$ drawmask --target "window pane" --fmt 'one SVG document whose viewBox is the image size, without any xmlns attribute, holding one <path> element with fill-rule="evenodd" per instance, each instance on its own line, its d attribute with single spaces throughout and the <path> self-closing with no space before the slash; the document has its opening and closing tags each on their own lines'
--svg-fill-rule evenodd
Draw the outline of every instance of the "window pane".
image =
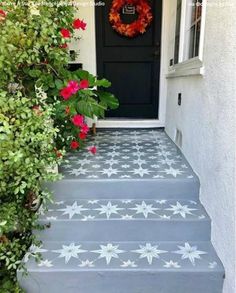
<svg viewBox="0 0 236 293">
<path fill-rule="evenodd" d="M 179 60 L 179 46 L 180 32 L 181 16 L 181 14 L 182 0 L 177 0 L 177 4 L 176 17 L 176 23 L 175 38 L 175 42 L 174 59 L 174 64 L 177 64 Z"/>
<path fill-rule="evenodd" d="M 188 14 L 186 18 L 188 21 L 186 24 L 185 48 L 186 52 L 185 57 L 186 59 L 190 59 L 198 56 L 199 54 L 200 37 L 201 25 L 202 5 L 202 0 L 190 0 L 188 3 Z"/>
</svg>

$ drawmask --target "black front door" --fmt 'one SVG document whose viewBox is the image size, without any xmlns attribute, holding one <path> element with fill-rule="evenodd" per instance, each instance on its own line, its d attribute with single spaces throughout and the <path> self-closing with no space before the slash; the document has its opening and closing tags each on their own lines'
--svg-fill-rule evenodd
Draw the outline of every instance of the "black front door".
<svg viewBox="0 0 236 293">
<path fill-rule="evenodd" d="M 126 37 L 119 34 L 113 29 L 109 21 L 109 14 L 112 3 L 112 0 L 105 0 L 105 6 L 98 6 L 95 8 L 96 14 L 96 34 L 97 56 L 97 72 L 99 77 L 104 77 L 110 80 L 112 83 L 111 91 L 116 95 L 120 102 L 120 107 L 116 110 L 108 112 L 106 117 L 147 118 L 158 118 L 159 90 L 160 61 L 162 9 L 162 0 L 153 0 L 149 2 L 152 6 L 153 21 L 150 26 L 144 34 L 131 38 Z M 126 14 L 125 10 L 121 10 L 122 20 L 126 23 L 131 23 L 138 15 Z"/>
</svg>

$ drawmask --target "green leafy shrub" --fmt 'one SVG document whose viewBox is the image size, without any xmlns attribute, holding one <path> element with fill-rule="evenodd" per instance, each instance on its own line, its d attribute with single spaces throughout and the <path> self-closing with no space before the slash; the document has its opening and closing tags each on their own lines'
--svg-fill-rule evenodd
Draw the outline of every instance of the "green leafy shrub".
<svg viewBox="0 0 236 293">
<path fill-rule="evenodd" d="M 17 293 L 22 292 L 16 282 L 16 272 L 19 268 L 24 269 L 21 260 L 31 244 L 40 244 L 31 231 L 36 228 L 42 228 L 37 225 L 37 215 L 35 211 L 41 201 L 46 202 L 51 199 L 51 194 L 42 188 L 42 182 L 55 180 L 59 178 L 52 171 L 55 165 L 61 162 L 66 147 L 76 149 L 83 144 L 88 131 L 85 116 L 93 118 L 94 116 L 103 117 L 106 110 L 118 107 L 118 100 L 110 93 L 105 90 L 111 85 L 106 79 L 100 79 L 82 70 L 72 72 L 67 69 L 70 58 L 67 47 L 72 38 L 79 39 L 74 30 L 87 28 L 83 21 L 74 18 L 74 7 L 62 5 L 62 0 L 51 0 L 48 6 L 37 5 L 37 1 L 16 0 L 0 1 L 0 163 L 0 293 Z M 78 87 L 65 98 L 65 92 L 71 84 Z"/>
<path fill-rule="evenodd" d="M 43 190 L 41 185 L 44 181 L 55 180 L 59 177 L 52 170 L 53 166 L 60 162 L 61 158 L 53 143 L 58 133 L 58 129 L 54 127 L 51 119 L 53 108 L 45 103 L 35 106 L 38 100 L 24 97 L 20 92 L 12 94 L 2 91 L 0 95 L 0 141 L 1 145 L 0 152 L 0 216 L 0 271 L 3 275 L 4 280 L 15 281 L 15 275 L 17 268 L 22 266 L 21 260 L 32 242 L 37 241 L 31 232 L 33 228 L 37 228 L 37 215 L 32 209 L 32 205 L 35 200 L 41 200 L 45 202 L 50 199 L 50 193 Z"/>
</svg>

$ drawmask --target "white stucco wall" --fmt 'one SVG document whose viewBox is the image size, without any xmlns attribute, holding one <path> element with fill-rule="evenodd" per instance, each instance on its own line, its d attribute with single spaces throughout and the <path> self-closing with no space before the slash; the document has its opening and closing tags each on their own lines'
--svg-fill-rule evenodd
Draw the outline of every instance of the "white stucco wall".
<svg viewBox="0 0 236 293">
<path fill-rule="evenodd" d="M 79 53 L 79 56 L 78 56 L 76 61 L 82 63 L 83 65 L 83 69 L 88 71 L 93 74 L 96 75 L 96 56 L 95 25 L 95 19 L 94 6 L 92 5 L 92 1 L 84 1 L 84 6 L 82 5 L 78 7 L 78 12 L 76 16 L 77 17 L 84 20 L 87 24 L 86 30 L 85 31 L 79 30 L 76 35 L 81 37 L 81 39 L 80 40 L 72 42 L 72 44 L 70 44 L 70 49 L 75 50 Z"/>
<path fill-rule="evenodd" d="M 235 285 L 236 273 L 235 269 L 236 257 L 235 225 L 236 197 L 236 181 L 235 170 L 236 162 L 235 158 L 236 150 L 236 73 L 236 25 L 235 21 L 236 11 L 236 0 L 226 1 L 233 6 L 223 6 L 223 0 L 208 0 L 206 19 L 204 50 L 204 62 L 205 72 L 204 76 L 183 77 L 168 79 L 167 92 L 167 102 L 166 131 L 174 141 L 176 127 L 183 132 L 183 152 L 200 178 L 201 184 L 201 193 L 200 197 L 212 220 L 212 241 L 226 269 L 226 278 L 224 286 L 224 293 L 236 293 Z M 173 34 L 171 30 L 171 23 L 173 19 L 170 8 L 169 15 L 170 28 L 168 33 L 169 37 L 169 58 L 172 58 Z M 177 106 L 177 95 L 180 91 L 182 95 L 182 106 Z"/>
</svg>

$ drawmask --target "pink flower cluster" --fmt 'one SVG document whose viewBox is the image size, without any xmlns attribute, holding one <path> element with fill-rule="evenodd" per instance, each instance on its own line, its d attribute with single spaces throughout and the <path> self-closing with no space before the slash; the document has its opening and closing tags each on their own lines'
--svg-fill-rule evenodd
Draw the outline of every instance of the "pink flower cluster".
<svg viewBox="0 0 236 293">
<path fill-rule="evenodd" d="M 72 24 L 74 29 L 78 29 L 85 30 L 87 25 L 84 21 L 79 19 L 75 19 Z M 72 38 L 71 37 L 71 30 L 70 30 L 66 28 L 61 28 L 60 32 L 62 37 L 66 39 Z M 64 44 L 59 47 L 61 48 L 67 48 L 67 44 Z"/>
<path fill-rule="evenodd" d="M 72 95 L 76 94 L 79 90 L 88 88 L 89 87 L 89 83 L 88 80 L 82 80 L 78 83 L 77 81 L 69 81 L 66 87 L 64 88 L 60 91 L 60 95 L 65 99 L 63 100 L 68 100 Z"/>
<path fill-rule="evenodd" d="M 84 116 L 79 114 L 75 114 L 71 119 L 72 123 L 77 127 L 80 128 L 80 131 L 78 135 L 78 138 L 82 140 L 86 139 L 87 135 L 89 131 L 89 127 L 88 126 L 85 122 Z M 79 148 L 80 146 L 79 142 L 77 140 L 73 140 L 70 145 L 71 149 L 75 150 Z M 94 146 L 88 149 L 91 153 L 95 155 L 97 151 L 96 147 Z"/>
</svg>

